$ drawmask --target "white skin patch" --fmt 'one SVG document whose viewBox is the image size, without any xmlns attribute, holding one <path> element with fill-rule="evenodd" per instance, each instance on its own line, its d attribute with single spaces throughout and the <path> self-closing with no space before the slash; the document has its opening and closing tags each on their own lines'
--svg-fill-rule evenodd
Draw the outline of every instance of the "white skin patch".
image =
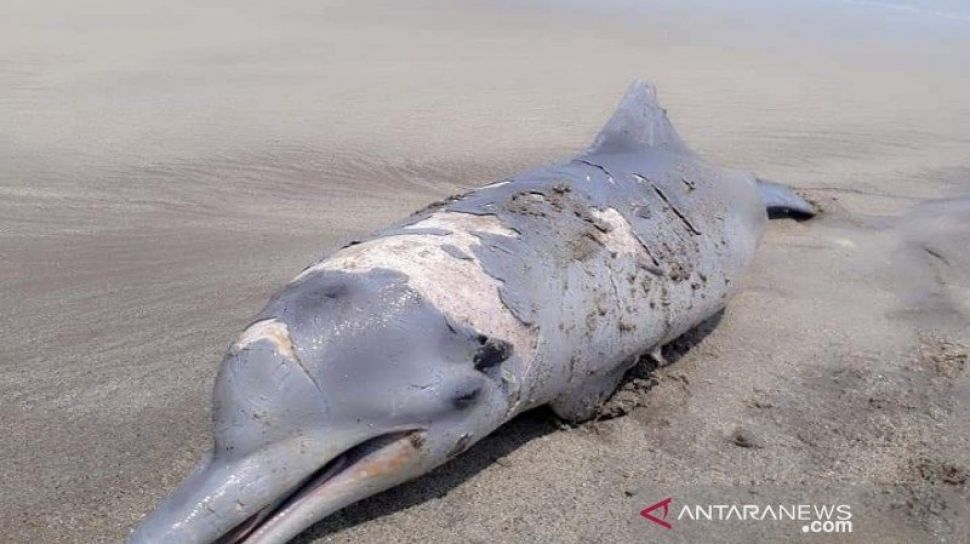
<svg viewBox="0 0 970 544">
<path fill-rule="evenodd" d="M 470 232 L 485 232 L 504 236 L 517 237 L 516 232 L 501 225 L 495 216 L 482 216 L 457 212 L 439 212 L 418 223 L 408 226 L 404 230 L 431 228 L 448 230 L 451 234 L 445 235 L 425 234 L 398 234 L 367 241 L 345 248 L 301 273 L 294 281 L 319 271 L 367 272 L 374 269 L 388 269 L 400 272 L 408 277 L 408 285 L 456 323 L 470 328 L 482 334 L 508 341 L 528 364 L 536 343 L 535 333 L 517 319 L 501 301 L 498 292 L 501 282 L 488 275 L 474 256 L 473 247 L 480 244 L 479 238 Z M 458 259 L 441 248 L 446 245 L 456 246 L 472 259 Z"/>
<path fill-rule="evenodd" d="M 593 209 L 589 211 L 591 215 L 611 227 L 610 232 L 598 234 L 607 248 L 620 254 L 636 255 L 644 253 L 643 248 L 635 236 L 629 222 L 614 208 L 607 208 L 604 210 Z"/>
<path fill-rule="evenodd" d="M 233 346 L 233 351 L 236 352 L 243 350 L 251 344 L 258 341 L 265 340 L 270 342 L 274 345 L 277 352 L 286 357 L 291 359 L 295 358 L 292 341 L 285 323 L 274 319 L 268 319 L 254 323 L 250 326 L 242 333 L 237 341 Z"/>
<path fill-rule="evenodd" d="M 515 238 L 519 235 L 515 231 L 502 225 L 494 215 L 479 215 L 456 212 L 439 212 L 417 223 L 404 227 L 405 230 L 414 229 L 441 229 L 453 231 L 453 236 L 460 238 L 462 242 L 477 243 L 477 237 L 468 233 L 473 232 L 482 232 Z M 453 240 L 447 243 L 461 247 L 464 251 L 468 248 L 457 241 Z"/>
<path fill-rule="evenodd" d="M 508 180 L 504 180 L 502 181 L 496 182 L 482 187 L 479 189 L 489 189 L 499 187 L 512 182 Z"/>
</svg>

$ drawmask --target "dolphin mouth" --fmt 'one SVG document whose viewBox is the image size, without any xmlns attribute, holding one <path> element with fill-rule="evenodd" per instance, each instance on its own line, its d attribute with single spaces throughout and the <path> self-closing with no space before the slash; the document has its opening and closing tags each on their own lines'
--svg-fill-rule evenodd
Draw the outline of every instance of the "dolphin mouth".
<svg viewBox="0 0 970 544">
<path fill-rule="evenodd" d="M 346 501 L 348 488 L 357 484 L 365 484 L 389 475 L 412 462 L 424 443 L 425 430 L 419 429 L 386 433 L 364 441 L 336 456 L 299 483 L 285 492 L 280 497 L 221 536 L 213 544 L 259 544 L 271 542 L 285 542 L 294 531 L 294 520 L 300 531 L 355 500 Z M 317 515 L 306 515 L 309 506 Z"/>
</svg>

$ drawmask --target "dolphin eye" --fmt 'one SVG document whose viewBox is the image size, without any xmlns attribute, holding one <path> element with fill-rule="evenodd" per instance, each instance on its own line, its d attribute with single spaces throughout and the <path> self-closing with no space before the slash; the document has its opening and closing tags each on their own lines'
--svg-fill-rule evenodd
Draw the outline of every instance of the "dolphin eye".
<svg viewBox="0 0 970 544">
<path fill-rule="evenodd" d="M 483 372 L 502 363 L 511 356 L 513 349 L 511 344 L 502 340 L 488 337 L 479 334 L 476 339 L 479 345 L 473 357 L 474 366 L 476 370 Z"/>
<path fill-rule="evenodd" d="M 464 408 L 475 402 L 482 389 L 482 384 L 481 380 L 476 380 L 459 386 L 451 399 L 452 404 L 457 408 Z"/>
<path fill-rule="evenodd" d="M 460 393 L 452 399 L 452 403 L 458 408 L 465 408 L 474 402 L 480 392 L 480 388 L 462 392 Z"/>
</svg>

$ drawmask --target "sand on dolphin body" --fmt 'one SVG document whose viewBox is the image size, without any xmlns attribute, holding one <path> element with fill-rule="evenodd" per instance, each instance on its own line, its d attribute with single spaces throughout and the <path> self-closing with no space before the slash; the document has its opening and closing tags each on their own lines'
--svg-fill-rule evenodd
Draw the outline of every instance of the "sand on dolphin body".
<svg viewBox="0 0 970 544">
<path fill-rule="evenodd" d="M 209 445 L 210 388 L 221 354 L 273 292 L 317 258 L 436 199 L 571 155 L 586 146 L 632 78 L 651 79 L 685 140 L 711 161 L 796 186 L 825 210 L 816 221 L 772 223 L 741 292 L 724 314 L 668 350 L 672 365 L 659 370 L 644 362 L 617 393 L 601 421 L 564 429 L 547 412 L 527 413 L 433 474 L 365 501 L 310 529 L 300 542 L 640 542 L 655 528 L 636 514 L 642 507 L 687 489 L 749 490 L 790 500 L 852 490 L 859 525 L 843 541 L 928 542 L 965 540 L 970 441 L 968 230 L 970 91 L 966 77 L 968 26 L 955 7 L 927 1 L 925 11 L 885 8 L 878 2 L 805 2 L 782 7 L 762 3 L 668 2 L 554 5 L 289 2 L 279 6 L 45 1 L 5 6 L 0 31 L 0 330 L 6 343 L 0 354 L 0 530 L 10 542 L 116 542 L 185 476 Z M 752 535 L 724 533 L 722 541 L 750 541 Z"/>
</svg>

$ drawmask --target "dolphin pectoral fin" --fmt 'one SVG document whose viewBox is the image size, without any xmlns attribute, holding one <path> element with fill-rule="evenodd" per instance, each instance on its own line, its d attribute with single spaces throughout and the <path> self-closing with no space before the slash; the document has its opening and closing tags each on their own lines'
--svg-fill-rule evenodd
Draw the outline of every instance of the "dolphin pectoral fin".
<svg viewBox="0 0 970 544">
<path fill-rule="evenodd" d="M 756 178 L 759 191 L 764 201 L 769 219 L 784 218 L 788 217 L 798 220 L 805 220 L 813 217 L 818 213 L 815 207 L 788 187 L 778 183 L 762 179 Z"/>
<path fill-rule="evenodd" d="M 548 405 L 556 415 L 564 420 L 574 423 L 582 422 L 593 418 L 607 399 L 611 396 L 628 369 L 626 364 L 605 375 L 591 376 L 581 383 L 565 391 Z"/>
</svg>

